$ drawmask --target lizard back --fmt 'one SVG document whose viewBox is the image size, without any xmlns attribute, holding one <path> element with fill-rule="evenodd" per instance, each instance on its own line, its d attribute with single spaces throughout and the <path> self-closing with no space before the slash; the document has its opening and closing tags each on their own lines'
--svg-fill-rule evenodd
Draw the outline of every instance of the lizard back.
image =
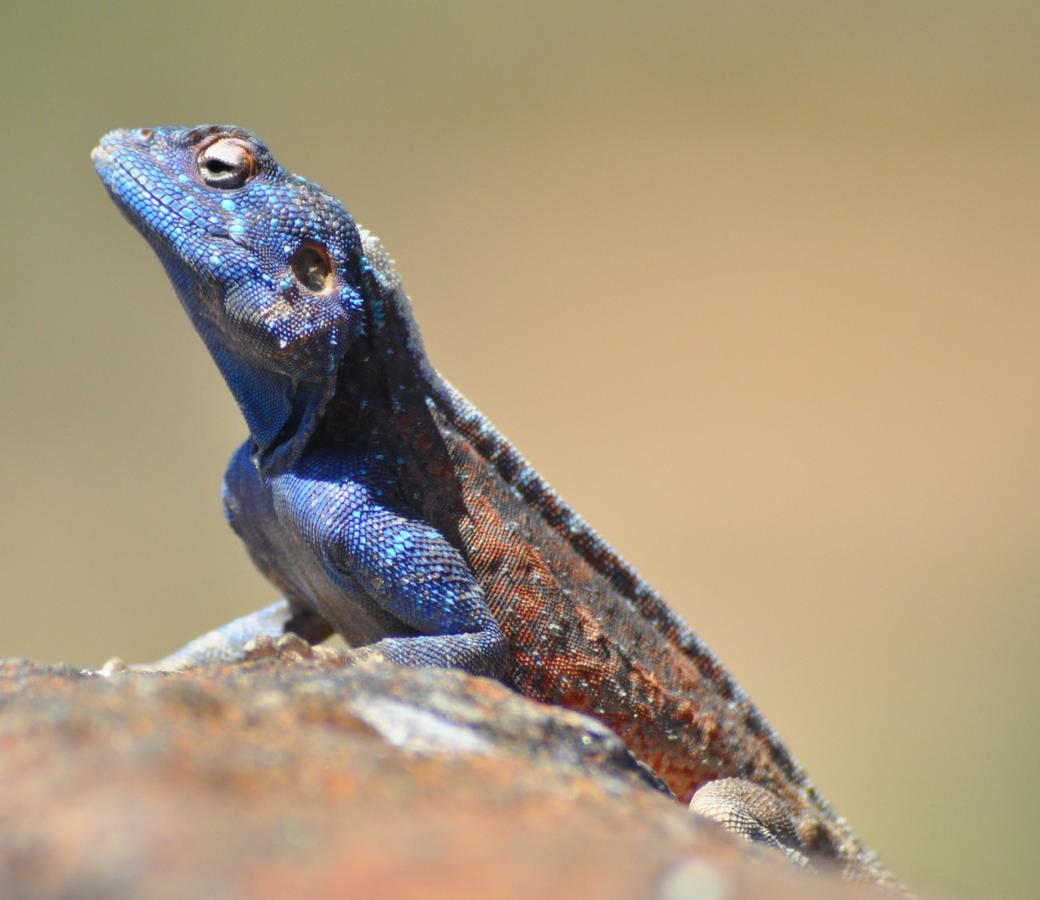
<svg viewBox="0 0 1040 900">
<path fill-rule="evenodd" d="M 495 426 L 428 363 L 410 304 L 388 254 L 377 238 L 362 230 L 367 261 L 380 278 L 385 305 L 379 317 L 390 346 L 409 346 L 412 370 L 420 375 L 413 389 L 422 394 L 443 446 L 433 448 L 427 434 L 419 451 L 425 470 L 412 474 L 410 494 L 426 516 L 457 541 L 510 645 L 507 679 L 527 696 L 591 714 L 606 724 L 686 803 L 701 785 L 725 777 L 743 778 L 769 789 L 795 811 L 802 844 L 823 855 L 855 860 L 873 871 L 874 857 L 826 802 L 767 721 L 710 650 L 661 596 L 557 494 Z M 399 371 L 387 375 L 399 388 L 407 376 Z M 459 497 L 436 487 L 457 486 Z M 397 434 L 424 430 L 397 426 Z"/>
</svg>

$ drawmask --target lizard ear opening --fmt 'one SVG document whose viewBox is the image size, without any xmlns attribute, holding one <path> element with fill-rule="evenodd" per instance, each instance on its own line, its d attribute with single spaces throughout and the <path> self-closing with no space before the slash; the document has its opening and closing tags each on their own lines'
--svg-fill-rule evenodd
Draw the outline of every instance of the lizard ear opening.
<svg viewBox="0 0 1040 900">
<path fill-rule="evenodd" d="M 316 243 L 304 243 L 293 255 L 290 261 L 290 267 L 294 277 L 300 286 L 314 294 L 328 294 L 333 287 L 335 271 L 333 263 L 326 248 Z"/>
</svg>

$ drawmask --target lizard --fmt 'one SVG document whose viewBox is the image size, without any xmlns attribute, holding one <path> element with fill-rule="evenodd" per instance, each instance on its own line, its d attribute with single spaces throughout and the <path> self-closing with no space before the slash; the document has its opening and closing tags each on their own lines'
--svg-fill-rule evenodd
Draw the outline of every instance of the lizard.
<svg viewBox="0 0 1040 900">
<path fill-rule="evenodd" d="M 347 641 L 349 662 L 372 659 L 408 666 L 452 667 L 500 680 L 528 697 L 588 714 L 609 726 L 678 799 L 746 838 L 774 846 L 798 863 L 836 865 L 845 877 L 898 887 L 898 882 L 826 801 L 776 733 L 717 657 L 655 590 L 573 511 L 494 426 L 432 367 L 394 263 L 380 240 L 358 225 L 342 203 L 315 183 L 285 170 L 255 133 L 224 125 L 113 130 L 91 153 L 96 169 L 115 204 L 153 248 L 245 417 L 250 436 L 231 458 L 222 492 L 225 514 L 258 568 L 284 595 L 283 600 L 204 635 L 154 666 L 166 671 L 239 658 L 288 635 L 315 645 L 336 632 Z"/>
</svg>

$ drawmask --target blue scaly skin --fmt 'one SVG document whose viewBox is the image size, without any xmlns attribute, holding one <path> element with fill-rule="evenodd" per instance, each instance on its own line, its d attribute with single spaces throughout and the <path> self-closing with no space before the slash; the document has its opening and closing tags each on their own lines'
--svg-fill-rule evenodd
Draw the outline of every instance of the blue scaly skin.
<svg viewBox="0 0 1040 900">
<path fill-rule="evenodd" d="M 251 642 L 293 633 L 315 643 L 338 631 L 353 648 L 348 659 L 376 658 L 409 666 L 448 666 L 500 679 L 530 697 L 582 711 L 606 722 L 679 798 L 742 835 L 771 844 L 799 862 L 834 860 L 848 877 L 895 885 L 894 879 L 826 803 L 769 725 L 707 647 L 644 581 L 563 502 L 494 427 L 438 374 L 428 362 L 399 277 L 379 241 L 358 227 L 343 205 L 316 185 L 283 169 L 256 135 L 230 125 L 112 131 L 93 152 L 94 163 L 113 200 L 157 252 L 184 306 L 242 410 L 251 436 L 233 456 L 225 478 L 224 510 L 260 570 L 284 593 L 286 599 L 204 636 L 157 664 L 163 670 L 244 657 Z"/>
<path fill-rule="evenodd" d="M 241 407 L 252 436 L 233 457 L 225 479 L 224 503 L 228 518 L 261 569 L 285 591 L 295 611 L 314 612 L 353 643 L 366 644 L 387 634 L 410 633 L 408 640 L 386 640 L 379 649 L 386 658 L 403 664 L 453 666 L 479 674 L 502 676 L 507 644 L 460 552 L 400 499 L 393 461 L 399 451 L 376 424 L 359 417 L 338 434 L 328 435 L 327 421 L 338 369 L 349 351 L 362 349 L 371 314 L 363 295 L 364 285 L 385 293 L 362 253 L 360 232 L 345 207 L 318 187 L 283 170 L 255 137 L 237 129 L 203 128 L 113 132 L 105 137 L 93 158 L 115 201 L 157 251 L 187 311 Z M 211 657 L 214 646 L 234 654 L 233 645 L 209 643 L 180 661 L 180 665 Z M 271 618 L 275 634 L 283 631 L 277 608 Z M 248 628 L 235 635 L 246 640 L 257 635 Z M 196 161 L 203 149 L 205 169 Z"/>
</svg>

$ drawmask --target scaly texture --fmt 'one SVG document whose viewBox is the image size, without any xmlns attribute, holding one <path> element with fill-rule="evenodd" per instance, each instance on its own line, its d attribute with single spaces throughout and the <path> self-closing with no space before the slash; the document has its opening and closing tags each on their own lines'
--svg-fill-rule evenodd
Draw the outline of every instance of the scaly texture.
<svg viewBox="0 0 1040 900">
<path fill-rule="evenodd" d="M 94 152 L 95 165 L 115 202 L 154 248 L 241 408 L 251 435 L 231 460 L 223 493 L 228 518 L 263 573 L 284 592 L 286 600 L 197 640 L 160 665 L 174 668 L 240 655 L 247 640 L 293 631 L 315 641 L 339 631 L 362 657 L 377 656 L 402 665 L 455 667 L 501 679 L 526 695 L 590 714 L 608 725 L 686 803 L 705 784 L 713 785 L 697 808 L 738 832 L 785 849 L 792 860 L 839 861 L 848 876 L 894 884 L 892 877 L 823 800 L 773 730 L 703 642 L 619 556 L 562 501 L 501 434 L 430 366 L 393 263 L 377 240 L 359 227 L 342 205 L 319 187 L 284 170 L 255 135 L 231 126 L 111 131 Z"/>
</svg>

